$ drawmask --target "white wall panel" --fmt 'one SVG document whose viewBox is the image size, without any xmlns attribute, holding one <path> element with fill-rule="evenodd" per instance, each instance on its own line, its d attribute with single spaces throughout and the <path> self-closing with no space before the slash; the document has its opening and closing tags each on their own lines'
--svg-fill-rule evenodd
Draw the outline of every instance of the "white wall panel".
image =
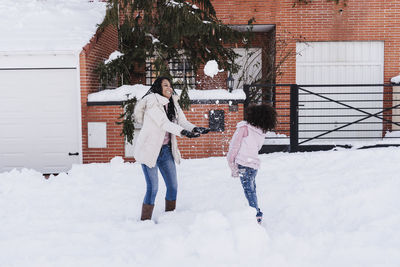
<svg viewBox="0 0 400 267">
<path fill-rule="evenodd" d="M 384 58 L 384 42 L 372 41 L 374 42 L 319 42 L 297 43 L 296 72 L 296 83 L 300 85 L 325 84 L 383 84 Z M 344 108 L 343 106 L 332 102 L 307 102 L 301 107 L 299 112 L 300 130 L 310 130 L 325 129 L 330 130 L 341 126 L 340 122 L 351 122 L 356 120 L 362 118 L 363 113 L 354 109 L 334 110 L 301 110 L 305 108 Z M 331 93 L 335 92 L 340 93 L 335 95 L 325 95 L 325 96 L 338 101 L 351 101 L 344 103 L 370 113 L 375 113 L 381 110 L 383 106 L 382 98 L 383 87 L 304 87 L 305 89 L 317 93 Z M 382 121 L 376 118 L 370 118 L 363 121 L 363 124 L 357 124 L 344 128 L 347 130 L 375 130 L 370 132 L 334 132 L 323 137 L 328 137 L 332 138 L 339 137 L 343 138 L 353 136 L 363 136 L 381 138 Z M 299 95 L 299 101 L 318 101 L 323 99 L 317 96 L 309 95 Z M 300 133 L 300 137 L 307 137 L 320 134 L 316 132 L 314 133 Z M 331 125 L 327 124 L 323 126 L 301 123 L 332 123 Z M 378 93 L 380 94 L 347 94 L 350 92 Z M 378 100 L 375 102 L 358 102 L 355 100 Z M 339 118 L 340 115 L 346 115 L 351 117 Z M 325 115 L 333 117 L 316 117 Z M 365 122 L 370 122 L 374 124 L 365 124 Z M 314 117 L 301 117 L 303 116 L 316 116 Z"/>
<path fill-rule="evenodd" d="M 58 52 L 50 53 L 33 53 L 29 54 L 21 53 L 6 53 L 2 52 L 0 55 L 0 69 L 5 68 L 77 68 L 77 55 L 69 53 L 56 53 Z"/>
</svg>

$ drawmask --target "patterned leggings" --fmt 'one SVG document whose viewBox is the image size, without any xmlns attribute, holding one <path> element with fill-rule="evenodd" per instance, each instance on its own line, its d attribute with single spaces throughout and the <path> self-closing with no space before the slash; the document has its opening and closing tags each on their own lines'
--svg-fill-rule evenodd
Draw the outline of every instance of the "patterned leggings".
<svg viewBox="0 0 400 267">
<path fill-rule="evenodd" d="M 262 217 L 262 214 L 258 206 L 258 204 L 256 192 L 256 187 L 255 178 L 257 173 L 257 169 L 255 169 L 248 167 L 240 165 L 238 165 L 239 175 L 243 189 L 244 189 L 244 193 L 249 203 L 249 205 L 257 210 L 257 216 L 261 215 Z"/>
</svg>

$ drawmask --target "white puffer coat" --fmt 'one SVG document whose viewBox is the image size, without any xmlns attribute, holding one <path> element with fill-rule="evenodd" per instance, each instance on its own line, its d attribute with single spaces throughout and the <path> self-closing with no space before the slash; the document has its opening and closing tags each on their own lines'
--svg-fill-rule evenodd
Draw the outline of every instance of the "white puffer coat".
<svg viewBox="0 0 400 267">
<path fill-rule="evenodd" d="M 176 135 L 177 136 L 181 137 L 180 132 L 184 129 L 191 131 L 195 126 L 187 120 L 183 112 L 178 103 L 178 96 L 174 95 L 172 96 L 176 109 L 176 123 L 171 122 L 168 118 L 164 109 L 164 105 L 168 104 L 169 99 L 156 93 L 151 93 L 143 98 L 136 104 L 134 112 L 134 119 L 136 124 L 142 125 L 141 131 L 135 132 L 134 139 L 134 150 L 133 152 L 135 160 L 139 163 L 144 164 L 151 168 L 155 166 L 159 154 L 163 143 L 166 132 L 171 133 L 171 144 L 172 152 L 175 162 L 179 164 L 181 158 L 177 143 Z"/>
</svg>

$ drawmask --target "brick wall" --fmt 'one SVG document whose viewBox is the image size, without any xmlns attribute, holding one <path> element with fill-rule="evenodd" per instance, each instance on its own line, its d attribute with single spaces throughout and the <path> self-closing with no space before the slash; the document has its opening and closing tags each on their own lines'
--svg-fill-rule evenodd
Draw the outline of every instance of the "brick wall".
<svg viewBox="0 0 400 267">
<path fill-rule="evenodd" d="M 178 144 L 183 158 L 200 158 L 214 156 L 224 156 L 228 150 L 229 142 L 238 122 L 243 120 L 243 104 L 238 104 L 238 111 L 229 111 L 229 104 L 192 104 L 190 110 L 184 111 L 188 120 L 198 126 L 208 127 L 208 115 L 210 110 L 225 110 L 225 132 L 213 132 L 198 138 L 178 138 Z M 85 148 L 84 159 L 84 163 L 101 162 L 109 162 L 113 157 L 118 156 L 124 157 L 125 161 L 133 161 L 133 158 L 125 158 L 124 138 L 120 134 L 122 129 L 122 125 L 115 125 L 119 115 L 122 113 L 122 107 L 114 105 L 103 105 L 99 106 L 87 106 L 87 121 L 92 122 L 106 122 L 107 126 L 107 148 Z"/>
<path fill-rule="evenodd" d="M 205 75 L 204 70 L 204 65 L 201 65 L 198 70 L 196 76 L 196 89 L 202 90 L 221 89 L 227 89 L 226 78 L 227 80 L 227 72 L 219 72 L 216 76 L 212 77 Z"/>
<path fill-rule="evenodd" d="M 178 142 L 181 153 L 184 158 L 200 158 L 216 156 L 224 156 L 228 150 L 230 139 L 236 129 L 236 124 L 242 120 L 243 120 L 243 104 L 238 104 L 238 111 L 229 111 L 229 104 L 192 104 L 190 110 L 184 112 L 188 120 L 197 126 L 209 127 L 209 110 L 224 110 L 225 114 L 225 128 L 224 132 L 211 132 L 198 138 L 178 138 Z"/>
<path fill-rule="evenodd" d="M 101 162 L 109 162 L 113 157 L 118 156 L 124 156 L 124 139 L 120 135 L 122 130 L 122 126 L 116 124 L 117 119 L 122 112 L 122 107 L 114 105 L 108 106 L 91 106 L 87 107 L 87 122 L 104 122 L 106 123 L 107 141 L 107 148 L 88 148 L 87 143 L 87 138 L 85 139 L 86 146 L 84 150 L 84 163 Z"/>
<path fill-rule="evenodd" d="M 400 70 L 400 19 L 400 1 L 394 0 L 383 1 L 379 0 L 355 0 L 347 1 L 347 6 L 324 0 L 314 0 L 309 4 L 298 4 L 293 8 L 294 0 L 274 0 L 270 1 L 234 0 L 229 1 L 221 0 L 213 0 L 212 2 L 216 10 L 218 18 L 228 24 L 247 24 L 247 20 L 253 16 L 256 20 L 255 24 L 271 24 L 276 25 L 276 37 L 302 36 L 308 41 L 385 41 L 385 58 L 384 81 L 388 83 L 391 77 L 397 76 Z M 277 83 L 295 83 L 295 58 L 291 58 L 282 66 L 284 74 Z M 291 48 L 295 48 L 295 42 L 289 39 Z"/>
<path fill-rule="evenodd" d="M 99 80 L 94 71 L 95 69 L 101 61 L 108 58 L 110 54 L 118 48 L 117 35 L 116 29 L 109 27 L 103 31 L 97 33 L 84 48 L 80 54 L 80 74 L 81 96 L 82 131 L 82 139 L 83 161 L 84 163 L 93 162 L 92 158 L 100 157 L 103 151 L 99 151 L 96 153 L 88 150 L 88 134 L 87 123 L 93 119 L 90 115 L 86 103 L 88 94 L 90 93 L 97 92 L 99 87 Z"/>
</svg>

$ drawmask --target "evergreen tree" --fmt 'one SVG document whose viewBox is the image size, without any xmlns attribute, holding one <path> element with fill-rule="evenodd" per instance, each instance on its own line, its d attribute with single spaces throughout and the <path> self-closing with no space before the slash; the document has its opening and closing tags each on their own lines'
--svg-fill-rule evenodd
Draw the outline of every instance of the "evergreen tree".
<svg viewBox="0 0 400 267">
<path fill-rule="evenodd" d="M 150 60 L 154 65 L 155 75 L 170 76 L 168 61 L 173 60 L 182 60 L 187 59 L 196 73 L 200 65 L 210 60 L 216 60 L 221 68 L 234 72 L 239 68 L 233 61 L 237 56 L 233 49 L 223 45 L 235 43 L 245 37 L 249 38 L 250 33 L 241 33 L 223 24 L 217 17 L 210 0 L 162 0 L 108 0 L 108 6 L 106 16 L 99 28 L 103 28 L 113 24 L 118 29 L 119 41 L 119 50 L 123 55 L 107 64 L 102 63 L 97 69 L 103 86 L 117 77 L 119 85 L 130 84 L 135 76 L 143 76 L 146 62 Z M 183 91 L 179 103 L 185 108 L 189 108 L 189 102 L 187 81 L 184 81 Z M 126 124 L 133 128 L 133 123 L 125 122 L 131 118 L 124 118 L 124 132 L 133 132 L 133 129 L 125 129 Z"/>
<path fill-rule="evenodd" d="M 209 0 L 194 0 L 190 3 L 185 0 L 108 0 L 108 7 L 106 16 L 100 27 L 105 27 L 109 25 L 117 26 L 119 37 L 119 49 L 124 55 L 108 64 L 100 65 L 99 72 L 102 80 L 106 82 L 118 76 L 120 84 L 129 84 L 135 75 L 143 75 L 146 60 L 152 60 L 157 75 L 169 76 L 168 62 L 173 59 L 181 60 L 185 58 L 189 61 L 196 72 L 201 64 L 213 59 L 219 63 L 219 67 L 233 71 L 237 70 L 237 66 L 233 63 L 236 56 L 232 48 L 224 47 L 223 44 L 238 42 L 245 34 L 232 29 L 217 19 L 214 8 Z"/>
</svg>

